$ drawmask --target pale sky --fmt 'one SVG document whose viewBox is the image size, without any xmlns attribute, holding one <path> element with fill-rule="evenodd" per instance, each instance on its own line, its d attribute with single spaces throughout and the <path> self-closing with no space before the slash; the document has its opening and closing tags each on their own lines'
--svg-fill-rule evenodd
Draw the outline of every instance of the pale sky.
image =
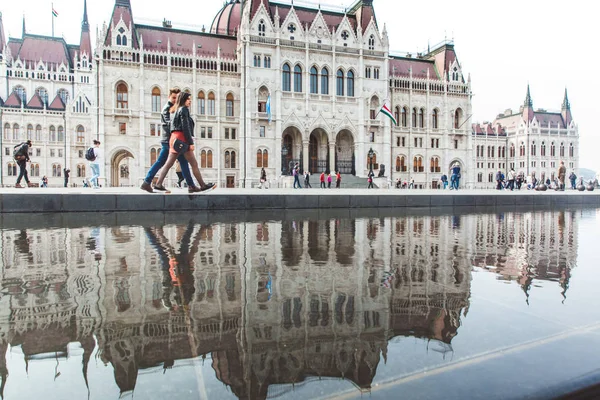
<svg viewBox="0 0 600 400">
<path fill-rule="evenodd" d="M 595 76 L 599 71 L 600 53 L 592 47 L 600 35 L 597 13 L 592 11 L 590 2 L 575 0 L 570 2 L 551 0 L 506 0 L 495 2 L 476 0 L 430 0 L 425 2 L 390 0 L 373 0 L 380 29 L 387 25 L 391 51 L 420 52 L 444 39 L 454 38 L 456 51 L 464 73 L 471 73 L 474 96 L 473 101 L 474 115 L 471 121 L 478 122 L 492 120 L 507 108 L 517 109 L 524 101 L 527 83 L 530 84 L 534 107 L 555 111 L 561 108 L 565 86 L 568 90 L 574 119 L 579 124 L 581 167 L 600 171 L 600 156 L 596 155 L 600 142 L 598 129 L 594 127 L 594 117 L 600 93 L 600 80 Z M 199 29 L 204 25 L 209 28 L 215 15 L 223 5 L 224 0 L 205 0 L 193 2 L 188 0 L 131 0 L 134 18 L 138 22 L 159 24 L 165 18 L 172 21 L 174 28 Z M 26 17 L 27 33 L 51 34 L 51 2 L 46 0 L 6 1 L 0 3 L 6 35 L 21 37 L 22 15 Z M 84 0 L 54 0 L 54 7 L 60 16 L 55 20 L 55 35 L 63 35 L 68 43 L 78 44 Z M 114 0 L 88 0 L 88 15 L 92 31 L 94 47 L 96 27 L 109 20 L 114 4 Z M 355 0 L 328 0 L 320 3 L 349 7 Z"/>
</svg>

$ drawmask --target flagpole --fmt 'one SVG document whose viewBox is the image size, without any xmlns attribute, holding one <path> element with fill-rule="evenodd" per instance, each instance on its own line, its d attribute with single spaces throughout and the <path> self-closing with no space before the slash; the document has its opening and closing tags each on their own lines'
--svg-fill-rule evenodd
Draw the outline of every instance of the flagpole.
<svg viewBox="0 0 600 400">
<path fill-rule="evenodd" d="M 51 3 L 51 5 L 52 11 L 51 9 L 52 15 L 52 37 L 54 37 L 54 12 L 53 3 Z"/>
</svg>

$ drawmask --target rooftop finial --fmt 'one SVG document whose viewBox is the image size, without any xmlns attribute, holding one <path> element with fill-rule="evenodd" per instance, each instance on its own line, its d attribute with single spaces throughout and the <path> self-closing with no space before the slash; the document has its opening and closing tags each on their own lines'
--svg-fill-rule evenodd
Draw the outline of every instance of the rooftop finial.
<svg viewBox="0 0 600 400">
<path fill-rule="evenodd" d="M 527 91 L 526 98 L 524 104 L 525 107 L 529 107 L 532 108 L 533 106 L 533 104 L 530 92 L 530 87 L 528 83 L 527 87 Z"/>
<path fill-rule="evenodd" d="M 87 31 L 89 31 L 89 24 L 87 12 L 87 0 L 84 0 L 84 11 L 82 23 L 82 30 Z"/>
<path fill-rule="evenodd" d="M 564 110 L 570 110 L 570 103 L 568 97 L 567 88 L 565 88 L 564 98 L 562 106 L 563 111 Z"/>
</svg>

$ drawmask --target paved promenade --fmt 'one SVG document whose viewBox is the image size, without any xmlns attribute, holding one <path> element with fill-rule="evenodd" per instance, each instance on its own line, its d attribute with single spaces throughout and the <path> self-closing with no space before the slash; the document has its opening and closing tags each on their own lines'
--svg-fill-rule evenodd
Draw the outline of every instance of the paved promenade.
<svg viewBox="0 0 600 400">
<path fill-rule="evenodd" d="M 562 192 L 549 191 L 545 192 L 526 191 L 462 190 L 457 191 L 380 189 L 217 189 L 208 193 L 189 195 L 185 189 L 173 189 L 171 194 L 156 193 L 151 195 L 136 188 L 104 188 L 99 190 L 76 188 L 26 188 L 24 189 L 0 189 L 0 213 L 61 212 L 195 211 L 255 210 L 374 208 L 419 207 L 453 207 L 538 206 L 554 206 L 583 205 L 600 206 L 600 190 L 589 192 L 566 191 Z"/>
</svg>

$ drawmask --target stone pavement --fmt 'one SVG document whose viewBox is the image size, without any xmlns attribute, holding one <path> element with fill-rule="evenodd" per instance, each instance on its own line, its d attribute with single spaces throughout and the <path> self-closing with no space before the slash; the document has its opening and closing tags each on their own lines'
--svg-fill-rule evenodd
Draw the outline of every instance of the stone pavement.
<svg viewBox="0 0 600 400">
<path fill-rule="evenodd" d="M 52 212 L 171 211 L 196 211 L 302 209 L 423 207 L 446 207 L 545 206 L 588 205 L 600 207 L 600 191 L 588 192 L 567 191 L 563 192 L 548 191 L 544 192 L 527 191 L 463 190 L 456 191 L 444 190 L 355 189 L 217 189 L 208 193 L 189 195 L 186 189 L 173 189 L 171 194 L 156 193 L 151 195 L 137 188 L 103 188 L 96 190 L 89 188 L 27 188 L 21 189 L 7 188 L 0 190 L 0 213 Z"/>
</svg>

